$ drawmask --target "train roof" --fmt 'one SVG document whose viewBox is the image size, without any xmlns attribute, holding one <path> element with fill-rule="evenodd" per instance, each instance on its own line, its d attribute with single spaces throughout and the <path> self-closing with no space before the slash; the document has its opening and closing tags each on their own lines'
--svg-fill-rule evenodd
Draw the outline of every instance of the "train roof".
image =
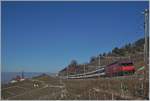
<svg viewBox="0 0 150 101">
<path fill-rule="evenodd" d="M 130 60 L 119 60 L 121 61 L 116 61 L 112 63 L 107 65 L 108 66 L 115 64 L 122 63 L 132 63 L 132 61 Z"/>
<path fill-rule="evenodd" d="M 132 63 L 132 61 L 130 60 L 120 60 L 122 61 L 118 61 L 118 63 Z"/>
</svg>

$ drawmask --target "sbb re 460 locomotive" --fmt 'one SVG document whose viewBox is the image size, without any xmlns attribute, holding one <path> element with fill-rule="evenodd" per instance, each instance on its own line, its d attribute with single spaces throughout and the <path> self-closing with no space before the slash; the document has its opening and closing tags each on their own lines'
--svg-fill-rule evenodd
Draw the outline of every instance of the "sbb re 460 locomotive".
<svg viewBox="0 0 150 101">
<path fill-rule="evenodd" d="M 134 73 L 135 72 L 135 68 L 132 61 L 128 60 L 124 61 L 126 60 L 122 61 L 118 61 L 108 65 L 105 67 L 105 76 L 110 76 L 108 77 L 113 76 L 119 76 L 130 75 Z"/>
</svg>

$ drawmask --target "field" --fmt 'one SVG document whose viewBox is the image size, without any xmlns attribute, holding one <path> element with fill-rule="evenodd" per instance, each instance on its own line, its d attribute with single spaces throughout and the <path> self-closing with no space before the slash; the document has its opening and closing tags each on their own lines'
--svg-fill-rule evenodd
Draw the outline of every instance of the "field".
<svg viewBox="0 0 150 101">
<path fill-rule="evenodd" d="M 148 99 L 148 89 L 147 92 L 147 97 L 144 96 L 145 85 L 149 86 L 147 81 L 146 83 L 142 80 L 138 80 L 140 79 L 130 77 L 126 78 L 119 77 L 115 78 L 104 78 L 84 79 L 78 79 L 74 80 L 70 79 L 61 79 L 57 77 L 51 77 L 47 75 L 43 75 L 38 77 L 37 77 L 20 82 L 14 84 L 2 85 L 2 99 L 6 99 L 23 100 L 23 99 L 30 100 L 39 100 L 37 99 L 46 100 L 50 99 L 53 100 L 62 100 L 60 99 L 69 100 L 103 100 L 120 99 L 118 100 L 124 99 L 139 100 L 144 99 Z M 33 85 L 35 81 L 39 83 L 39 87 L 34 87 Z"/>
</svg>

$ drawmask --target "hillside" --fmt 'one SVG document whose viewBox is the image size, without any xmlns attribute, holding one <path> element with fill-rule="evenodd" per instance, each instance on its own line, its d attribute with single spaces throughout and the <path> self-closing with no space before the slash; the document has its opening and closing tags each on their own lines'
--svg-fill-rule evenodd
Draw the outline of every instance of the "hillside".
<svg viewBox="0 0 150 101">
<path fill-rule="evenodd" d="M 91 71 L 97 68 L 99 67 L 97 66 L 102 66 L 107 65 L 115 61 L 124 59 L 128 59 L 132 60 L 136 68 L 138 68 L 144 65 L 144 40 L 145 42 L 144 38 L 142 38 L 138 40 L 133 43 L 129 43 L 125 45 L 120 48 L 116 47 L 112 49 L 113 50 L 107 53 L 101 53 L 97 56 L 92 56 L 89 61 L 88 63 L 84 64 L 78 64 L 76 60 L 72 60 L 70 64 L 58 73 L 60 74 L 58 75 L 67 75 L 67 70 L 68 72 L 68 74 L 74 74 L 83 73 L 84 71 L 84 67 L 86 72 L 89 71 Z M 149 41 L 148 42 L 149 44 Z"/>
</svg>

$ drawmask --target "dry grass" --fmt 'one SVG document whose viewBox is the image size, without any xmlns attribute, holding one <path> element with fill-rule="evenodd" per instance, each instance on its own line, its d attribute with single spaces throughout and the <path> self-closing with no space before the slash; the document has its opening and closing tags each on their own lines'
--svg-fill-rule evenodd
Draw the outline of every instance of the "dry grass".
<svg viewBox="0 0 150 101">
<path fill-rule="evenodd" d="M 34 88 L 33 85 L 33 81 L 31 80 L 26 81 L 14 84 L 8 85 L 3 86 L 2 93 L 2 98 L 5 99 L 11 99 L 24 100 L 22 99 L 31 100 L 36 100 L 40 99 L 45 100 L 51 99 L 52 100 L 77 100 L 100 100 L 123 99 L 130 99 L 134 100 L 141 99 L 146 99 L 142 96 L 144 96 L 144 85 L 145 85 L 142 80 L 138 80 L 137 78 L 124 78 L 120 77 L 114 78 L 105 78 L 85 79 L 77 79 L 75 80 L 71 79 L 65 80 L 61 80 L 62 82 L 61 83 L 59 78 L 54 78 L 47 76 L 42 76 L 32 79 L 34 80 L 38 80 L 45 83 L 41 84 L 39 88 Z M 52 87 L 49 85 L 57 86 L 59 87 Z M 11 87 L 13 88 L 5 89 L 7 87 Z M 15 87 L 15 86 L 19 86 L 20 88 Z M 148 82 L 146 82 L 146 83 L 148 87 Z M 24 89 L 20 87 L 24 87 L 26 89 Z M 147 96 L 148 94 L 148 89 L 147 91 Z M 22 94 L 24 95 L 19 95 Z"/>
<path fill-rule="evenodd" d="M 75 80 L 66 80 L 64 81 L 65 83 L 70 96 L 72 96 L 75 98 L 68 98 L 71 99 L 87 99 L 85 100 L 92 99 L 108 99 L 106 100 L 113 99 L 143 99 L 144 89 L 142 86 L 144 86 L 142 82 L 144 81 L 140 81 L 137 79 L 106 79 L 100 78 L 102 79 L 95 79 Z M 148 85 L 148 82 L 147 83 Z"/>
</svg>

